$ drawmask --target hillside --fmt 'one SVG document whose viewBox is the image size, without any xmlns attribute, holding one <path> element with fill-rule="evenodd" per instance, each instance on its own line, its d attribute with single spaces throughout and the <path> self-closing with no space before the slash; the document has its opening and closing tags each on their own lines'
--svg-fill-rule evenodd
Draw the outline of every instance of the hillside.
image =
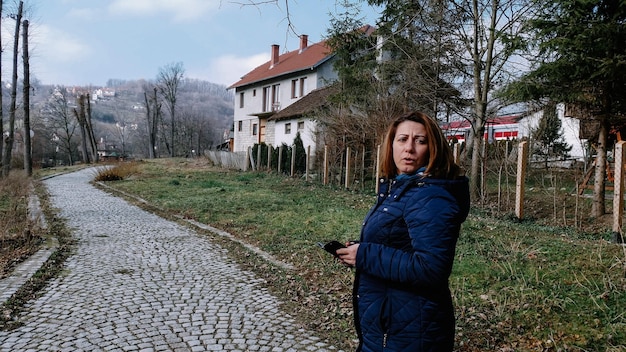
<svg viewBox="0 0 626 352">
<path fill-rule="evenodd" d="M 41 142 L 41 159 L 54 159 L 54 164 L 65 163 L 62 149 L 53 147 L 60 141 L 52 143 L 53 133 L 62 140 L 68 133 L 61 127 L 64 114 L 74 120 L 73 110 L 76 106 L 76 96 L 89 92 L 91 99 L 92 118 L 96 139 L 105 149 L 136 158 L 144 158 L 148 156 L 148 127 L 144 91 L 153 94 L 154 82 L 142 80 L 137 81 L 109 80 L 107 87 L 72 87 L 41 85 L 34 85 L 36 93 L 32 96 L 31 123 L 34 127 L 35 135 L 46 139 Z M 195 79 L 184 79 L 180 85 L 176 104 L 176 148 L 182 156 L 189 156 L 214 147 L 224 142 L 224 137 L 232 127 L 234 100 L 232 92 L 226 90 L 226 86 Z M 171 119 L 167 103 L 161 100 L 161 119 L 158 136 L 161 156 L 167 154 L 169 149 Z M 78 139 L 79 133 L 75 131 L 72 143 L 73 151 L 76 155 L 72 160 L 78 160 Z M 61 90 L 66 98 L 67 104 L 59 109 L 58 97 Z M 4 105 L 8 104 L 10 98 L 5 90 Z M 51 120 L 57 120 L 51 125 Z M 42 132 L 38 133 L 37 128 Z"/>
</svg>

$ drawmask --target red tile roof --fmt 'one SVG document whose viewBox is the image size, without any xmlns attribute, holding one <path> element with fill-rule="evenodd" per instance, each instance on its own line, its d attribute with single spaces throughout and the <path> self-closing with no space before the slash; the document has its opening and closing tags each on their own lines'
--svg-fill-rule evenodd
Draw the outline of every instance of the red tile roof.
<svg viewBox="0 0 626 352">
<path fill-rule="evenodd" d="M 330 58 L 331 54 L 331 49 L 327 46 L 326 41 L 322 41 L 308 46 L 303 50 L 297 49 L 278 56 L 278 63 L 272 67 L 272 63 L 271 59 L 265 63 L 250 71 L 237 82 L 228 87 L 228 89 L 240 87 L 289 73 L 295 72 L 316 67 L 323 62 Z"/>
<path fill-rule="evenodd" d="M 328 103 L 328 97 L 332 94 L 336 94 L 338 89 L 336 85 L 331 85 L 316 89 L 311 92 L 292 104 L 279 111 L 275 114 L 268 118 L 268 122 L 274 120 L 279 121 L 303 116 L 316 110 L 321 108 Z"/>
<path fill-rule="evenodd" d="M 272 66 L 272 59 L 254 69 L 246 74 L 237 82 L 228 87 L 228 89 L 236 88 L 291 73 L 314 68 L 326 61 L 333 55 L 331 49 L 327 44 L 325 40 L 307 46 L 303 49 L 299 48 L 278 56 L 278 63 Z M 357 30 L 368 36 L 375 32 L 375 27 L 369 25 L 365 25 Z M 302 39 L 307 40 L 305 37 L 301 39 L 301 48 L 303 45 Z"/>
</svg>

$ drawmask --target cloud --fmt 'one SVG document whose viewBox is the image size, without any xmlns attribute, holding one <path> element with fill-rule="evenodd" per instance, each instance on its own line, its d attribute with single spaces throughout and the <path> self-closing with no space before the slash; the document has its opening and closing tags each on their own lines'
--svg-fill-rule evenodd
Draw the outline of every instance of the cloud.
<svg viewBox="0 0 626 352">
<path fill-rule="evenodd" d="M 57 83 L 55 84 L 67 83 L 71 80 L 75 80 L 74 74 L 78 68 L 85 66 L 93 55 L 93 48 L 79 40 L 71 34 L 47 25 L 39 25 L 34 27 L 30 37 L 29 48 L 31 59 L 31 74 L 46 84 Z"/>
<path fill-rule="evenodd" d="M 247 57 L 238 57 L 234 55 L 227 55 L 221 56 L 211 61 L 208 68 L 201 78 L 214 83 L 223 84 L 228 86 L 240 80 L 242 76 L 269 60 L 269 54 L 264 53 L 262 54 L 258 54 Z"/>
<path fill-rule="evenodd" d="M 81 61 L 93 53 L 89 46 L 81 42 L 70 34 L 46 25 L 39 25 L 32 37 L 32 46 L 35 51 L 37 56 L 44 58 L 46 61 L 50 61 L 62 63 L 75 62 Z"/>
<path fill-rule="evenodd" d="M 152 16 L 161 13 L 167 13 L 172 14 L 175 21 L 194 20 L 206 15 L 211 10 L 220 7 L 220 0 L 131 0 L 114 0 L 108 7 L 109 11 L 114 14 L 118 14 L 140 16 Z"/>
<path fill-rule="evenodd" d="M 74 19 L 79 19 L 84 21 L 87 20 L 91 20 L 97 17 L 99 13 L 97 9 L 89 8 L 73 8 L 68 11 L 67 16 L 68 17 Z"/>
</svg>

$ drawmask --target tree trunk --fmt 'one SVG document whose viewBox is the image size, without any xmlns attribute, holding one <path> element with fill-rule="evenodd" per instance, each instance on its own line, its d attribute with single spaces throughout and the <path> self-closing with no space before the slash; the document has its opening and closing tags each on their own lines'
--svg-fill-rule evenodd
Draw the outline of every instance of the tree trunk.
<svg viewBox="0 0 626 352">
<path fill-rule="evenodd" d="M 489 24 L 487 26 L 488 33 L 485 53 L 481 46 L 481 37 L 475 34 L 472 39 L 472 44 L 471 51 L 473 68 L 474 116 L 472 123 L 473 143 L 470 176 L 470 194 L 473 199 L 478 199 L 482 196 L 481 187 L 482 183 L 481 168 L 483 162 L 482 153 L 484 141 L 484 134 L 487 117 L 488 94 L 491 90 L 492 68 L 494 61 L 493 55 L 496 37 L 497 16 L 499 7 L 498 2 L 494 0 Z M 478 1 L 474 0 L 472 6 L 474 33 L 480 33 L 480 28 L 484 20 L 483 15 L 480 11 Z"/>
<path fill-rule="evenodd" d="M 599 119 L 600 125 L 600 129 L 598 139 L 597 150 L 594 174 L 595 179 L 593 193 L 592 212 L 591 216 L 595 218 L 599 218 L 604 215 L 606 211 L 605 204 L 605 181 L 607 160 L 606 149 L 608 138 L 608 129 L 606 119 L 604 116 Z"/>
<path fill-rule="evenodd" d="M 23 99 L 24 121 L 23 131 L 24 135 L 24 168 L 28 177 L 32 176 L 32 160 L 30 118 L 30 81 L 29 62 L 28 39 L 28 35 L 29 21 L 24 19 L 23 24 L 23 70 L 24 74 L 23 85 Z"/>
<path fill-rule="evenodd" d="M 159 150 L 158 147 L 158 127 L 160 122 L 162 118 L 161 111 L 161 104 L 157 102 L 157 92 L 155 89 L 155 106 L 153 126 L 152 135 L 153 133 L 154 152 L 155 158 L 159 158 L 160 156 Z"/>
<path fill-rule="evenodd" d="M 146 114 L 147 128 L 149 143 L 148 149 L 149 153 L 149 159 L 153 159 L 155 158 L 154 153 L 154 142 L 152 132 L 151 106 L 151 105 L 148 99 L 147 93 L 144 91 L 144 98 L 146 109 Z"/>
<path fill-rule="evenodd" d="M 11 157 L 14 138 L 15 114 L 16 110 L 17 88 L 17 81 L 18 77 L 17 73 L 19 40 L 19 34 L 22 15 L 23 1 L 20 1 L 16 20 L 14 37 L 13 56 L 13 71 L 12 76 L 11 99 L 9 115 L 9 125 L 8 136 L 6 136 L 2 159 L 3 171 L 3 176 L 6 177 L 9 175 L 11 162 Z"/>
<path fill-rule="evenodd" d="M 481 182 L 480 178 L 481 162 L 482 161 L 481 152 L 483 141 L 483 139 L 477 131 L 473 136 L 473 141 L 472 146 L 470 175 L 469 182 L 470 190 L 472 199 L 480 199 L 481 194 L 480 189 Z"/>
<path fill-rule="evenodd" d="M 153 90 L 154 95 L 152 99 L 149 99 L 147 94 L 148 93 L 144 92 L 145 105 L 146 105 L 147 130 L 149 139 L 149 158 L 152 159 L 158 157 L 156 147 L 157 145 L 158 127 L 160 116 L 160 110 L 161 108 L 158 102 L 158 91 L 156 87 L 154 87 Z"/>
<path fill-rule="evenodd" d="M 86 100 L 86 105 L 85 124 L 87 131 L 87 135 L 89 143 L 91 154 L 91 160 L 95 163 L 99 162 L 99 157 L 97 149 L 97 143 L 93 129 L 93 125 L 91 121 L 91 113 L 90 96 L 88 93 L 85 98 Z"/>
<path fill-rule="evenodd" d="M 85 123 L 84 108 L 85 110 L 84 103 L 84 96 L 80 95 L 78 99 L 78 106 L 79 110 L 74 109 L 74 113 L 79 123 L 81 138 L 81 143 L 82 159 L 83 163 L 87 164 L 91 163 L 90 162 L 89 154 L 87 146 L 87 135 Z"/>
<path fill-rule="evenodd" d="M 0 168 L 3 164 L 3 157 L 4 135 L 4 131 L 3 110 L 2 85 L 0 85 Z M 3 16 L 2 10 L 3 2 L 4 1 L 0 0 L 0 29 L 2 22 L 2 14 Z M 2 65 L 0 64 L 0 77 L 2 77 Z M 0 62 L 2 61 L 2 50 L 0 50 Z M 0 48 L 2 48 L 1 33 L 0 35 Z M 0 169 L 0 176 L 2 175 L 2 171 Z"/>
</svg>

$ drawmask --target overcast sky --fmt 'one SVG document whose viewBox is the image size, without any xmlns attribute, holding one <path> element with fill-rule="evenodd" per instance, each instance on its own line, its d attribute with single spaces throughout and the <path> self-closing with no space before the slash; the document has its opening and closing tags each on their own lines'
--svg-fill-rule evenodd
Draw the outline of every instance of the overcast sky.
<svg viewBox="0 0 626 352">
<path fill-rule="evenodd" d="M 30 22 L 31 74 L 45 84 L 104 86 L 108 79 L 154 79 L 161 68 L 171 63 L 182 62 L 185 70 L 185 77 L 201 79 L 220 84 L 229 85 L 235 82 L 244 74 L 269 59 L 271 44 L 279 44 L 281 52 L 298 49 L 298 37 L 288 30 L 284 0 L 279 0 L 279 5 L 241 6 L 251 0 L 24 0 L 26 17 Z M 336 0 L 289 0 L 289 12 L 292 23 L 298 34 L 309 34 L 309 44 L 323 40 L 329 26 L 329 13 L 338 14 L 344 10 L 336 5 Z M 3 80 L 9 80 L 14 26 L 15 22 L 4 15 L 16 9 L 17 0 L 4 0 L 5 7 L 2 20 Z M 378 12 L 364 4 L 361 8 L 365 23 L 374 25 Z"/>
</svg>

